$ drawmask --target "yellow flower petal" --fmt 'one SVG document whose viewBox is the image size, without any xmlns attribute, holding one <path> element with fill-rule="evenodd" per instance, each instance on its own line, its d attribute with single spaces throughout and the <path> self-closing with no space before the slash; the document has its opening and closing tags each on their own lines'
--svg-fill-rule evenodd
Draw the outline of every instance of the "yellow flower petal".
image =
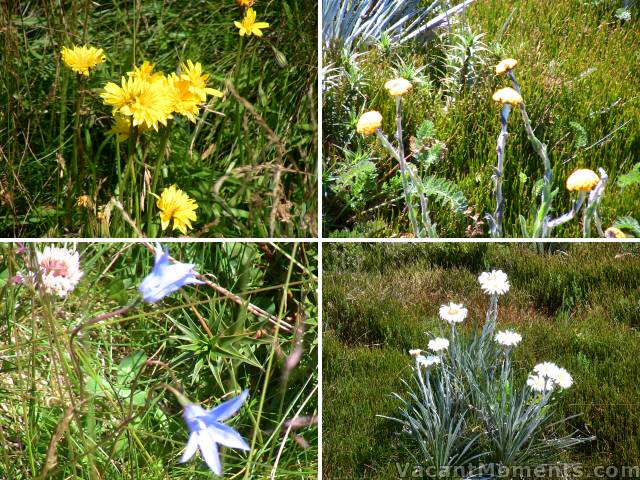
<svg viewBox="0 0 640 480">
<path fill-rule="evenodd" d="M 598 176 L 593 170 L 587 169 L 577 169 L 567 178 L 566 185 L 567 191 L 580 191 L 587 192 L 592 190 L 600 180 Z"/>
<path fill-rule="evenodd" d="M 357 132 L 364 135 L 370 135 L 376 132 L 377 129 L 381 127 L 382 123 L 382 117 L 380 113 L 376 111 L 370 111 L 363 114 L 360 118 L 357 124 Z"/>
<path fill-rule="evenodd" d="M 80 47 L 74 45 L 71 49 L 63 47 L 61 51 L 63 62 L 74 71 L 85 76 L 89 76 L 89 69 L 94 67 L 99 64 L 104 62 L 106 58 L 102 49 L 97 49 L 93 47 L 84 46 Z"/>
<path fill-rule="evenodd" d="M 512 58 L 508 58 L 506 59 L 501 61 L 495 68 L 496 74 L 501 74 L 509 71 L 513 69 L 516 65 L 517 65 L 518 61 Z"/>
<path fill-rule="evenodd" d="M 514 106 L 520 105 L 523 101 L 522 97 L 517 91 L 510 87 L 506 87 L 498 90 L 493 95 L 493 100 L 499 103 L 504 104 L 508 103 Z"/>
</svg>

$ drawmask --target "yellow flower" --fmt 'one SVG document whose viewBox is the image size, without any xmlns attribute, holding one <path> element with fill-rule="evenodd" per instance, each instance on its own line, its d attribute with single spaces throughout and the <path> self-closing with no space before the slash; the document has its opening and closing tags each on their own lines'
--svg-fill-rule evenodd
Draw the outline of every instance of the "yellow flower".
<svg viewBox="0 0 640 480">
<path fill-rule="evenodd" d="M 117 136 L 117 141 L 120 142 L 127 140 L 129 136 L 130 132 L 131 121 L 130 118 L 122 115 L 116 114 L 114 117 L 114 124 L 108 133 L 113 134 Z"/>
<path fill-rule="evenodd" d="M 87 195 L 82 195 L 77 198 L 76 205 L 78 207 L 82 207 L 87 208 L 91 206 L 92 204 L 90 197 Z"/>
<path fill-rule="evenodd" d="M 569 176 L 566 182 L 566 187 L 568 191 L 577 191 L 575 190 L 586 192 L 591 191 L 593 188 L 600 180 L 597 174 L 593 171 L 589 169 L 577 169 Z"/>
<path fill-rule="evenodd" d="M 610 227 L 605 230 L 604 234 L 605 238 L 627 238 L 626 234 L 621 230 L 615 227 Z"/>
<path fill-rule="evenodd" d="M 184 192 L 176 187 L 176 184 L 169 187 L 165 188 L 157 202 L 157 206 L 160 210 L 161 226 L 164 231 L 173 219 L 173 229 L 178 230 L 186 235 L 188 229 L 192 229 L 191 222 L 197 219 L 195 211 L 198 207 L 197 203 Z"/>
<path fill-rule="evenodd" d="M 387 81 L 384 86 L 388 91 L 391 96 L 401 96 L 409 92 L 412 88 L 412 84 L 407 80 L 403 78 L 398 78 Z"/>
<path fill-rule="evenodd" d="M 126 73 L 129 77 L 134 78 L 152 83 L 156 82 L 161 81 L 165 78 L 163 72 L 153 72 L 155 65 L 147 61 L 144 61 L 141 67 L 136 67 L 134 65 L 134 70 Z"/>
<path fill-rule="evenodd" d="M 98 49 L 86 46 L 78 47 L 74 45 L 71 49 L 64 47 L 62 49 L 62 59 L 65 64 L 74 71 L 85 76 L 89 76 L 89 69 L 105 61 L 105 56 L 102 49 Z"/>
<path fill-rule="evenodd" d="M 256 22 L 256 12 L 252 8 L 248 8 L 245 13 L 245 15 L 241 22 L 234 21 L 234 25 L 239 29 L 239 36 L 250 35 L 255 35 L 259 37 L 263 35 L 261 29 L 268 28 L 270 23 L 262 22 Z"/>
<path fill-rule="evenodd" d="M 100 95 L 103 99 L 104 103 L 113 107 L 112 113 L 132 117 L 133 126 L 143 125 L 148 128 L 153 128 L 158 131 L 158 122 L 166 126 L 168 120 L 171 116 L 171 102 L 166 81 L 150 83 L 136 78 L 122 78 L 120 86 L 110 81 Z"/>
<path fill-rule="evenodd" d="M 201 63 L 196 61 L 195 66 L 192 61 L 188 60 L 186 64 L 182 62 L 180 79 L 190 82 L 190 91 L 197 95 L 202 102 L 206 101 L 206 95 L 208 94 L 217 97 L 222 97 L 223 93 L 216 89 L 206 87 L 206 83 L 209 77 L 208 73 L 203 75 Z"/>
<path fill-rule="evenodd" d="M 370 111 L 363 114 L 358 121 L 357 126 L 357 132 L 364 135 L 370 135 L 376 132 L 377 129 L 381 127 L 382 123 L 382 116 L 379 112 L 375 111 Z"/>
<path fill-rule="evenodd" d="M 520 105 L 523 101 L 522 97 L 517 91 L 510 87 L 506 87 L 498 90 L 493 94 L 493 100 L 499 103 L 504 104 L 508 103 L 514 106 Z"/>
<path fill-rule="evenodd" d="M 496 74 L 501 74 L 507 72 L 511 70 L 516 66 L 518 62 L 514 59 L 510 58 L 503 60 L 495 67 Z"/>
<path fill-rule="evenodd" d="M 130 134 L 131 121 L 130 117 L 128 117 L 118 114 L 114 115 L 114 124 L 107 134 L 117 135 L 117 141 L 122 142 L 128 139 Z M 147 130 L 146 124 L 139 124 L 138 127 L 138 132 L 142 133 Z"/>
<path fill-rule="evenodd" d="M 200 97 L 191 91 L 191 82 L 180 77 L 173 73 L 168 79 L 169 90 L 170 92 L 172 104 L 172 111 L 184 115 L 192 122 L 196 123 L 196 116 L 199 111 Z"/>
<path fill-rule="evenodd" d="M 248 8 L 253 6 L 254 5 L 256 0 L 236 0 L 236 3 L 240 6 L 244 8 Z"/>
</svg>

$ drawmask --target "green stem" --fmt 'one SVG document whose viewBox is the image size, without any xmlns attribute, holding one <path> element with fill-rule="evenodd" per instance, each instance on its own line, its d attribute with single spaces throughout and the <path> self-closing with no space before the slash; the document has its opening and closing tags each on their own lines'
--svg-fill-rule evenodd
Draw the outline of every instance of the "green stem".
<svg viewBox="0 0 640 480">
<path fill-rule="evenodd" d="M 260 433 L 260 421 L 261 419 L 271 374 L 276 348 L 272 348 L 267 364 L 261 397 L 259 402 L 258 411 L 255 421 L 255 425 L 251 443 L 251 447 L 247 461 L 247 466 L 245 471 L 244 480 L 252 478 L 252 468 L 250 467 L 253 460 L 257 438 Z M 289 293 L 289 286 L 294 265 L 294 259 L 296 255 L 299 243 L 294 243 L 291 255 L 291 259 L 287 273 L 286 279 L 283 286 L 283 293 L 281 299 L 278 315 L 280 320 L 284 315 L 287 297 Z M 273 340 L 273 344 L 276 345 L 278 341 L 280 322 L 276 324 Z"/>
<path fill-rule="evenodd" d="M 146 228 L 148 236 L 155 237 L 156 231 L 156 225 L 152 223 L 153 213 L 154 194 L 156 193 L 157 186 L 160 175 L 161 177 L 163 163 L 165 156 L 165 150 L 169 137 L 171 125 L 171 120 L 169 120 L 166 127 L 162 128 L 158 155 L 152 177 L 151 191 L 149 193 L 147 199 L 147 213 Z"/>
</svg>

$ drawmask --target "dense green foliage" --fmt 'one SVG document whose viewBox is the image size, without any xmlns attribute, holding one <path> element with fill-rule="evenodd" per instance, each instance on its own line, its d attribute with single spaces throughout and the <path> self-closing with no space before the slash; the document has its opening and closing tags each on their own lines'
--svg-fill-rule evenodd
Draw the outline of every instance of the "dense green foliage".
<svg viewBox="0 0 640 480">
<path fill-rule="evenodd" d="M 336 48 L 323 51 L 327 79 L 323 99 L 323 137 L 325 197 L 323 226 L 331 236 L 399 236 L 412 231 L 398 178 L 397 163 L 374 136 L 356 135 L 355 123 L 363 111 L 378 110 L 383 114 L 383 130 L 391 140 L 395 133 L 395 103 L 383 87 L 386 80 L 399 76 L 412 80 L 415 88 L 403 98 L 404 151 L 408 155 L 416 153 L 415 139 L 426 119 L 433 122 L 435 139 L 443 143 L 436 161 L 430 163 L 428 173 L 420 159 L 408 156 L 422 170 L 421 175 L 433 175 L 453 181 L 464 195 L 471 209 L 464 214 L 433 202 L 431 214 L 441 237 L 488 236 L 487 225 L 477 223 L 495 208 L 492 176 L 496 162 L 496 140 L 500 131 L 499 107 L 490 99 L 496 89 L 511 85 L 505 75 L 496 76 L 493 68 L 502 58 L 517 58 L 516 74 L 536 136 L 547 145 L 553 173 L 552 189 L 558 189 L 550 215 L 555 218 L 568 210 L 576 196 L 563 188 L 567 176 L 577 168 L 604 168 L 610 178 L 599 212 L 606 228 L 623 216 L 639 217 L 637 202 L 640 187 L 636 176 L 625 176 L 640 163 L 640 101 L 635 93 L 640 88 L 639 21 L 638 3 L 629 3 L 629 19 L 617 11 L 622 2 L 615 0 L 564 0 L 555 2 L 550 12 L 547 0 L 523 1 L 475 0 L 456 25 L 433 36 L 399 46 L 382 39 L 349 56 Z M 524 130 L 520 113 L 515 108 L 509 119 L 504 178 L 505 236 L 521 237 L 519 215 L 529 220 L 539 202 L 540 184 L 544 168 Z M 581 236 L 579 218 L 552 231 L 555 237 Z M 635 235 L 634 229 L 626 224 L 624 232 Z M 360 180 L 344 183 L 345 175 Z M 366 171 L 359 166 L 368 161 Z"/>
<path fill-rule="evenodd" d="M 115 195 L 138 226 L 147 235 L 160 233 L 158 213 L 153 195 L 174 183 L 200 204 L 191 236 L 244 237 L 275 236 L 310 237 L 316 234 L 317 210 L 316 139 L 317 3 L 310 0 L 285 1 L 261 0 L 255 4 L 258 20 L 270 23 L 263 37 L 240 37 L 233 22 L 243 18 L 243 11 L 233 0 L 159 1 L 92 2 L 75 0 L 68 2 L 10 2 L 0 10 L 2 36 L 0 76 L 0 157 L 3 167 L 0 176 L 0 231 L 3 237 L 76 236 L 136 237 L 136 232 L 109 201 Z M 161 134 L 150 131 L 140 137 L 134 162 L 135 181 L 120 184 L 131 148 L 125 141 L 117 152 L 115 137 L 106 135 L 112 124 L 111 110 L 98 96 L 107 82 L 116 80 L 147 59 L 167 75 L 188 59 L 201 62 L 205 73 L 211 74 L 207 85 L 225 92 L 224 99 L 210 99 L 194 124 L 176 114 L 164 150 L 166 161 L 155 166 L 161 150 Z M 86 44 L 103 49 L 107 59 L 79 84 L 78 76 L 61 62 L 61 47 Z M 75 207 L 79 195 L 89 195 L 90 207 Z M 153 192 L 150 179 L 157 170 L 160 180 Z M 78 177 L 72 178 L 74 154 L 78 164 Z M 151 218 L 142 208 L 151 205 Z M 179 233 L 165 230 L 165 236 Z"/>
<path fill-rule="evenodd" d="M 640 371 L 636 366 L 640 348 L 640 251 L 636 245 L 547 244 L 545 253 L 537 253 L 535 245 L 503 244 L 335 244 L 324 248 L 323 306 L 325 329 L 323 340 L 323 397 L 325 408 L 323 412 L 323 461 L 325 478 L 397 478 L 396 462 L 407 462 L 398 426 L 374 415 L 396 416 L 399 403 L 390 396 L 391 392 L 403 393 L 402 379 L 410 379 L 412 361 L 407 352 L 410 348 L 426 348 L 426 331 L 439 332 L 443 325 L 437 314 L 439 305 L 453 301 L 469 307 L 469 318 L 484 318 L 488 298 L 478 289 L 477 274 L 490 268 L 500 268 L 508 274 L 512 289 L 500 299 L 498 323 L 500 329 L 513 328 L 523 335 L 523 343 L 513 351 L 514 367 L 528 372 L 540 360 L 555 361 L 569 370 L 576 381 L 558 403 L 560 416 L 582 414 L 565 426 L 596 437 L 596 441 L 574 449 L 566 461 L 583 463 L 585 469 L 598 465 L 640 465 L 640 420 L 636 409 L 640 391 Z"/>
<path fill-rule="evenodd" d="M 209 243 L 170 245 L 170 254 L 184 262 L 191 262 L 214 283 L 226 289 L 227 293 L 208 286 L 188 286 L 155 304 L 139 304 L 124 313 L 91 324 L 90 319 L 130 304 L 139 297 L 138 286 L 153 264 L 153 254 L 141 243 L 116 244 L 82 243 L 77 246 L 84 275 L 75 290 L 63 299 L 45 293 L 26 282 L 16 284 L 15 275 L 33 264 L 35 250 L 42 251 L 43 244 L 0 246 L 0 479 L 64 478 L 154 480 L 214 478 L 199 454 L 183 466 L 178 462 L 189 435 L 178 400 L 163 384 L 171 386 L 208 409 L 248 388 L 251 396 L 235 417 L 227 421 L 254 447 L 251 452 L 222 448 L 223 472 L 232 478 L 309 478 L 317 474 L 318 433 L 313 419 L 318 413 L 316 253 L 314 244 L 239 244 Z M 249 310 L 252 305 L 287 321 L 293 328 L 280 328 Z M 70 335 L 79 325 L 85 325 L 77 336 Z"/>
</svg>

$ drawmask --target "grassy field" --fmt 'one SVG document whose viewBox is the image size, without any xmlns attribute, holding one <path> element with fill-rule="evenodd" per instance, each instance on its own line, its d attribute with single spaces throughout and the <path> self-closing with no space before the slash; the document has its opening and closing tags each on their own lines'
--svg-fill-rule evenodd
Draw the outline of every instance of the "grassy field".
<svg viewBox="0 0 640 480">
<path fill-rule="evenodd" d="M 141 243 L 77 243 L 83 275 L 75 289 L 62 299 L 28 282 L 28 271 L 37 272 L 34 253 L 44 251 L 45 244 L 0 244 L 0 479 L 70 478 L 152 480 L 220 478 L 210 472 L 199 453 L 185 464 L 178 463 L 189 436 L 180 405 L 169 386 L 208 409 L 248 388 L 250 397 L 234 417 L 226 421 L 250 444 L 251 451 L 221 448 L 224 478 L 314 478 L 317 474 L 317 345 L 316 248 L 309 244 L 242 244 L 226 243 L 170 244 L 169 253 L 180 261 L 194 263 L 196 270 L 210 281 L 210 285 L 188 286 L 156 303 L 136 302 L 140 283 L 153 267 L 153 251 Z M 287 323 L 276 327 L 278 317 Z"/>
<path fill-rule="evenodd" d="M 403 98 L 404 149 L 412 163 L 416 132 L 426 119 L 434 123 L 427 145 L 440 144 L 437 160 L 428 167 L 419 167 L 422 174 L 451 180 L 464 195 L 470 211 L 457 213 L 432 197 L 431 215 L 441 237 L 488 236 L 487 224 L 476 223 L 495 208 L 492 175 L 496 160 L 496 140 L 500 130 L 499 108 L 491 98 L 496 89 L 510 85 L 505 75 L 496 75 L 493 68 L 502 58 L 516 58 L 519 64 L 514 69 L 536 136 L 547 145 L 553 174 L 552 189 L 559 189 L 550 214 L 554 218 L 568 210 L 576 197 L 563 188 L 568 175 L 577 168 L 604 169 L 610 178 L 599 210 L 605 229 L 622 216 L 638 217 L 640 129 L 640 59 L 637 45 L 640 41 L 638 2 L 629 2 L 630 20 L 619 20 L 615 15 L 624 2 L 611 0 L 560 0 L 549 10 L 546 0 L 475 0 L 452 31 L 442 30 L 428 39 L 397 45 L 380 41 L 354 49 L 351 55 L 342 54 L 339 47 L 327 49 L 323 54 L 333 86 L 325 86 L 323 135 L 325 198 L 324 231 L 333 236 L 404 236 L 412 232 L 397 173 L 397 163 L 374 137 L 355 135 L 355 122 L 364 110 L 377 110 L 384 116 L 382 129 L 392 140 L 395 133 L 395 102 L 383 87 L 387 80 L 399 76 L 411 79 L 415 88 Z M 504 214 L 505 236 L 521 237 L 520 214 L 531 224 L 533 208 L 539 204 L 537 183 L 544 171 L 542 162 L 527 138 L 519 112 L 515 108 L 509 120 L 504 175 Z M 580 218 L 554 229 L 552 236 L 581 237 Z"/>
<path fill-rule="evenodd" d="M 323 474 L 325 478 L 398 478 L 396 463 L 410 461 L 397 425 L 376 415 L 395 416 L 399 405 L 390 393 L 405 393 L 401 380 L 410 380 L 412 360 L 406 352 L 412 348 L 426 348 L 425 331 L 438 332 L 442 326 L 437 307 L 452 300 L 469 307 L 469 318 L 483 318 L 488 298 L 478 288 L 477 275 L 490 268 L 503 269 L 508 275 L 512 289 L 499 301 L 498 328 L 512 327 L 523 335 L 523 343 L 514 350 L 514 367 L 528 372 L 537 361 L 550 360 L 569 369 L 576 383 L 561 398 L 559 415 L 583 414 L 567 424 L 585 435 L 596 435 L 596 440 L 574 449 L 564 461 L 582 463 L 586 472 L 598 465 L 640 466 L 640 417 L 637 412 L 640 399 L 640 369 L 636 363 L 640 350 L 640 251 L 636 245 L 548 244 L 546 253 L 537 253 L 533 245 L 467 244 L 334 244 L 324 248 L 323 308 L 324 316 L 323 352 Z"/>
<path fill-rule="evenodd" d="M 2 36 L 0 78 L 0 157 L 3 167 L 0 176 L 0 237 L 80 236 L 95 237 L 174 236 L 182 232 L 161 228 L 156 198 L 173 183 L 199 204 L 189 236 L 218 237 L 312 237 L 317 229 L 316 127 L 317 109 L 316 1 L 259 0 L 254 6 L 258 21 L 270 23 L 261 36 L 241 36 L 233 21 L 241 21 L 245 11 L 233 1 L 125 1 L 96 3 L 77 0 L 66 2 L 9 2 L 0 11 Z M 207 86 L 222 91 L 224 98 L 208 97 L 197 111 L 194 124 L 179 113 L 156 133 L 152 128 L 119 144 L 109 132 L 114 122 L 111 109 L 100 96 L 107 82 L 120 83 L 121 77 L 148 61 L 168 76 L 189 60 L 200 62 L 204 73 L 209 75 Z M 76 44 L 103 49 L 106 60 L 84 77 L 73 72 L 62 62 L 61 49 Z"/>
</svg>

